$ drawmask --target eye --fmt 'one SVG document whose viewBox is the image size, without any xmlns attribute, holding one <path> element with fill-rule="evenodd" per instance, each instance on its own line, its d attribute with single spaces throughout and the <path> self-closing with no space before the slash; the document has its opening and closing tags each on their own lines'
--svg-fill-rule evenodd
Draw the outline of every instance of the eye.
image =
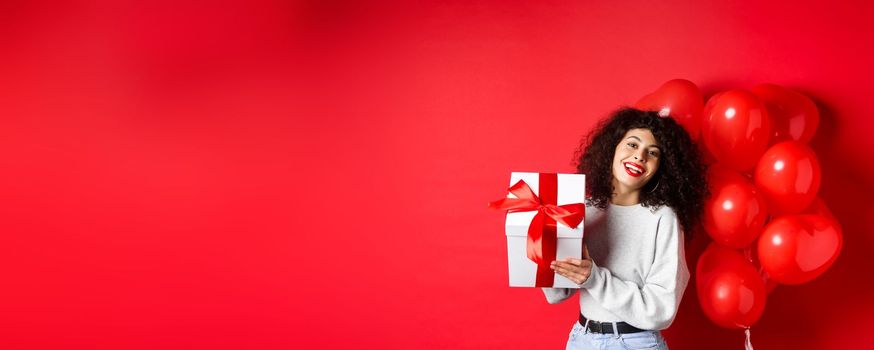
<svg viewBox="0 0 874 350">
<path fill-rule="evenodd" d="M 649 154 L 650 156 L 657 157 L 659 156 L 659 153 L 656 151 L 650 151 Z"/>
<path fill-rule="evenodd" d="M 637 144 L 633 143 L 634 142 L 629 142 L 628 144 L 627 142 L 627 146 L 631 147 L 629 148 L 633 148 L 636 149 L 637 148 Z"/>
</svg>

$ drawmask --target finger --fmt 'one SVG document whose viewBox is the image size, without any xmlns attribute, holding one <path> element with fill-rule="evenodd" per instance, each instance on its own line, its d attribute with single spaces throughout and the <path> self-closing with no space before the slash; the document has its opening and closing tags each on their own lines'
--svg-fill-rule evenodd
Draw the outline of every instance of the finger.
<svg viewBox="0 0 874 350">
<path fill-rule="evenodd" d="M 562 268 L 568 270 L 575 271 L 579 271 L 590 270 L 591 268 L 591 262 L 586 260 L 582 261 L 581 261 L 580 265 L 575 265 L 568 263 L 564 263 L 560 262 L 556 264 L 556 267 Z"/>
<path fill-rule="evenodd" d="M 568 257 L 560 260 L 560 261 L 571 264 L 576 266 L 580 266 L 581 261 L 584 261 L 576 258 Z"/>
<path fill-rule="evenodd" d="M 559 268 L 565 269 L 567 270 L 579 268 L 579 266 L 567 262 L 563 262 L 559 261 L 560 262 L 556 262 L 555 266 Z"/>
<path fill-rule="evenodd" d="M 563 276 L 568 277 L 572 272 L 572 270 L 571 269 L 566 267 L 557 266 L 552 269 L 557 273 Z"/>
<path fill-rule="evenodd" d="M 587 280 L 588 273 L 580 273 L 571 271 L 564 269 L 557 269 L 556 271 L 559 275 L 564 277 L 574 282 L 574 283 L 581 284 Z"/>
<path fill-rule="evenodd" d="M 572 272 L 568 273 L 566 277 L 579 284 L 583 283 L 587 278 L 589 274 L 587 273 Z"/>
<path fill-rule="evenodd" d="M 566 257 L 559 260 L 559 261 L 567 263 L 569 263 L 573 264 L 575 259 L 571 257 Z"/>
<path fill-rule="evenodd" d="M 575 283 L 580 284 L 584 283 L 588 278 L 588 275 L 583 274 L 579 274 L 575 276 L 574 275 L 573 279 Z"/>
<path fill-rule="evenodd" d="M 562 259 L 562 260 L 553 261 L 551 264 L 551 266 L 560 266 L 565 268 L 569 268 L 576 265 L 574 265 Z"/>
<path fill-rule="evenodd" d="M 568 275 L 574 274 L 583 275 L 587 276 L 591 271 L 590 267 L 579 267 L 572 265 L 562 264 L 558 264 L 550 267 L 555 271 L 563 275 L 567 274 Z"/>
<path fill-rule="evenodd" d="M 578 267 L 586 267 L 591 266 L 592 263 L 591 260 L 586 260 L 571 258 L 565 258 L 559 261 L 560 264 L 569 264 Z"/>
</svg>

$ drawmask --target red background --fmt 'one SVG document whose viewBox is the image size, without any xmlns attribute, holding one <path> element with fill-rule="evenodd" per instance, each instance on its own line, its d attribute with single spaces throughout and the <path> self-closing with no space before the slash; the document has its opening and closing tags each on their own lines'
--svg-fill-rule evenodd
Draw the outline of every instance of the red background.
<svg viewBox="0 0 874 350">
<path fill-rule="evenodd" d="M 651 2 L 434 2 L 370 3 L 350 1 L 249 2 L 209 7 L 162 0 L 145 4 L 6 1 L 0 3 L 0 176 L 0 212 L 0 343 L 4 349 L 309 348 L 562 348 L 578 311 L 577 300 L 549 306 L 538 289 L 508 288 L 502 214 L 485 210 L 486 202 L 504 196 L 510 171 L 571 172 L 574 147 L 596 120 L 621 105 L 631 104 L 670 78 L 686 78 L 698 84 L 706 94 L 768 82 L 793 88 L 813 98 L 822 112 L 822 124 L 812 143 L 823 165 L 821 196 L 844 226 L 845 249 L 830 271 L 807 285 L 779 287 L 769 298 L 764 315 L 751 331 L 755 348 L 846 348 L 874 342 L 871 267 L 874 173 L 871 108 L 874 4 L 832 1 L 783 3 L 674 1 Z M 664 333 L 673 349 L 738 349 L 743 345 L 743 332 L 718 328 L 703 316 L 691 283 L 674 324 Z M 689 267 L 709 240 L 701 233 L 689 246 Z"/>
</svg>

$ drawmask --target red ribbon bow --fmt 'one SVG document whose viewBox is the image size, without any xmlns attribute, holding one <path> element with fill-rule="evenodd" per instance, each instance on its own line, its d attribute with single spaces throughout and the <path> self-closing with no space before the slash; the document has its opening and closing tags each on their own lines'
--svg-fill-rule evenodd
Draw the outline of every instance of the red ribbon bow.
<svg viewBox="0 0 874 350">
<path fill-rule="evenodd" d="M 557 205 L 557 174 L 547 174 L 541 173 L 539 179 L 540 198 L 535 194 L 528 184 L 521 180 L 509 188 L 509 192 L 518 198 L 505 198 L 489 203 L 490 208 L 512 212 L 538 211 L 529 226 L 526 245 L 527 257 L 538 265 L 536 282 L 535 286 L 553 286 L 554 273 L 548 267 L 551 262 L 555 260 L 557 235 L 556 226 L 557 222 L 573 229 L 577 228 L 584 220 L 585 210 L 585 204 L 579 203 Z"/>
</svg>

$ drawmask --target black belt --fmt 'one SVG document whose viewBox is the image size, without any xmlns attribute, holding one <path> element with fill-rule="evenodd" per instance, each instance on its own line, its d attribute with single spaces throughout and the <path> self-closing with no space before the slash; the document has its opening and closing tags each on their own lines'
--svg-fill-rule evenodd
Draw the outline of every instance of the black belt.
<svg viewBox="0 0 874 350">
<path fill-rule="evenodd" d="M 613 322 L 601 322 L 589 320 L 588 323 L 588 331 L 594 333 L 609 334 L 613 334 Z M 615 322 L 618 333 L 622 334 L 642 332 L 647 330 L 637 328 L 625 322 Z M 579 323 L 585 327 L 587 319 L 581 314 L 579 318 Z"/>
</svg>

